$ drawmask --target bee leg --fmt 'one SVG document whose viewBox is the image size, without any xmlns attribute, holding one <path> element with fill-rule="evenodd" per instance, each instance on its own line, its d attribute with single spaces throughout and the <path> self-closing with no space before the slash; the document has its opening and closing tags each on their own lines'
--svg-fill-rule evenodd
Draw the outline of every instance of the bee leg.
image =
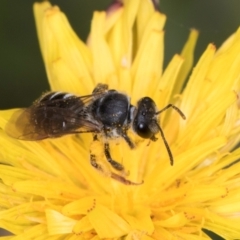
<svg viewBox="0 0 240 240">
<path fill-rule="evenodd" d="M 112 172 L 111 171 L 109 177 L 110 177 L 115 180 L 122 183 L 122 184 L 127 185 L 139 185 L 143 184 L 143 181 L 139 183 L 133 182 L 129 180 L 122 176 Z M 93 167 L 99 171 L 104 173 L 104 171 L 100 164 L 99 165 L 96 161 L 96 155 L 94 154 L 90 154 L 90 162 Z M 109 151 L 109 145 L 108 143 L 104 144 L 107 145 L 107 151 L 109 155 L 111 161 L 109 161 L 111 165 L 115 168 L 115 166 L 121 167 L 121 169 L 124 169 L 122 165 L 118 163 L 111 159 Z M 94 139 L 94 141 L 97 141 L 97 137 L 95 134 Z M 106 156 L 106 153 L 105 154 Z"/>
<path fill-rule="evenodd" d="M 138 183 L 134 182 L 131 181 L 117 174 L 113 173 L 111 173 L 111 178 L 122 183 L 126 185 L 139 185 L 143 184 L 143 181 Z"/>
<path fill-rule="evenodd" d="M 96 156 L 95 154 L 91 154 L 90 152 L 90 162 L 93 167 L 102 172 L 103 172 L 103 169 L 100 164 L 98 164 L 96 160 Z M 93 134 L 93 141 L 98 141 L 98 136 L 97 134 Z"/>
<path fill-rule="evenodd" d="M 105 143 L 104 146 L 104 152 L 106 157 L 108 161 L 114 169 L 118 170 L 119 171 L 123 171 L 124 169 L 123 165 L 119 163 L 112 159 L 111 155 L 110 154 L 110 148 L 108 143 Z"/>
<path fill-rule="evenodd" d="M 103 172 L 103 170 L 101 166 L 96 162 L 96 156 L 92 154 L 90 154 L 90 162 L 93 167 L 102 172 Z"/>
<path fill-rule="evenodd" d="M 99 135 L 95 134 L 93 136 L 93 141 L 98 141 L 98 136 Z"/>
<path fill-rule="evenodd" d="M 115 180 L 120 182 L 126 185 L 140 185 L 144 183 L 142 182 L 138 183 L 130 181 L 131 180 L 128 180 L 122 176 L 119 175 L 115 173 L 111 172 L 110 177 Z M 103 172 L 103 170 L 101 166 L 96 162 L 96 156 L 92 154 L 90 156 L 90 161 L 92 166 L 98 170 L 102 172 Z"/>
<path fill-rule="evenodd" d="M 156 141 L 159 139 L 154 136 L 156 135 L 153 135 L 150 139 L 150 140 L 155 142 Z"/>
<path fill-rule="evenodd" d="M 135 146 L 131 139 L 129 137 L 126 133 L 125 131 L 121 131 L 120 134 L 124 139 L 127 143 L 132 150 Z"/>
</svg>

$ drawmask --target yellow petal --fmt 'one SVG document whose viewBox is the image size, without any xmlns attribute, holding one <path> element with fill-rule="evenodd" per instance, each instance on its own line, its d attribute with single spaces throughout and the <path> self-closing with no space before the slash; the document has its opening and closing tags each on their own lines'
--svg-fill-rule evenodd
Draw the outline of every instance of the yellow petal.
<svg viewBox="0 0 240 240">
<path fill-rule="evenodd" d="M 215 48 L 213 45 L 209 45 L 199 61 L 192 74 L 185 90 L 184 89 L 184 94 L 181 105 L 181 110 L 182 108 L 188 120 L 191 116 L 192 118 L 192 113 L 197 107 L 198 102 L 197 101 L 201 93 L 200 89 L 202 88 L 202 85 L 207 84 L 208 79 L 206 79 L 206 75 L 209 68 L 215 52 Z"/>
<path fill-rule="evenodd" d="M 158 85 L 155 91 L 154 99 L 155 99 L 158 109 L 161 109 L 167 105 L 170 101 L 170 97 L 172 93 L 172 91 L 177 81 L 179 72 L 182 66 L 184 59 L 178 55 L 175 55 L 168 65 L 160 79 L 158 83 Z M 161 121 L 164 117 L 164 112 L 162 116 L 161 114 Z"/>
<path fill-rule="evenodd" d="M 143 96 L 149 96 L 152 89 L 156 89 L 158 81 L 161 75 L 161 66 L 162 60 L 161 55 L 163 47 L 163 32 L 153 30 L 149 35 L 149 37 L 140 49 L 137 55 L 132 69 L 132 73 L 134 78 L 134 82 L 132 94 L 132 102 L 135 103 L 139 98 L 139 92 Z M 150 57 L 151 61 L 148 61 Z"/>
<path fill-rule="evenodd" d="M 48 231 L 50 235 L 61 234 L 72 233 L 73 228 L 76 223 L 76 220 L 74 220 L 65 216 L 58 212 L 51 209 L 46 209 L 46 215 L 47 225 Z"/>
<path fill-rule="evenodd" d="M 30 193 L 47 198 L 62 199 L 69 200 L 84 196 L 85 194 L 86 193 L 77 187 L 69 184 L 63 183 L 61 184 L 57 181 L 48 181 L 48 183 L 45 179 L 45 181 L 20 181 L 14 184 L 13 186 L 13 190 L 25 193 Z"/>
<path fill-rule="evenodd" d="M 154 226 L 150 215 L 151 215 L 149 207 L 144 209 L 140 208 L 141 209 L 135 209 L 133 214 L 132 215 L 128 214 L 124 214 L 124 218 L 130 225 L 132 229 L 137 229 L 140 231 L 144 232 L 149 235 L 151 235 L 152 234 L 154 230 Z"/>
<path fill-rule="evenodd" d="M 80 94 L 91 92 L 94 86 L 90 75 L 91 57 L 89 50 L 78 38 L 71 28 L 64 14 L 60 12 L 59 7 L 54 7 L 45 9 L 45 3 L 43 6 L 37 2 L 34 7 L 39 35 L 41 48 L 47 71 L 48 76 L 52 90 L 67 90 L 71 92 L 77 92 Z M 63 67 L 63 73 L 59 67 L 59 60 L 60 62 L 60 66 Z M 67 73 L 71 72 L 70 78 L 67 77 Z M 44 9 L 46 11 L 43 13 L 42 13 Z"/>
<path fill-rule="evenodd" d="M 142 0 L 139 5 L 139 7 L 136 18 L 137 31 L 137 35 L 136 42 L 135 41 L 136 46 L 134 47 L 139 47 L 139 45 L 146 27 L 150 18 L 155 14 L 155 11 L 153 3 L 150 1 Z M 161 25 L 161 21 L 157 22 L 159 24 L 159 26 Z M 162 26 L 163 28 L 163 25 Z"/>
<path fill-rule="evenodd" d="M 192 29 L 190 33 L 187 41 L 184 46 L 180 55 L 184 60 L 184 62 L 179 74 L 177 78 L 177 80 L 172 93 L 173 97 L 176 94 L 180 93 L 186 80 L 186 78 L 192 68 L 193 63 L 194 59 L 194 52 L 198 37 L 198 31 L 194 29 Z"/>
<path fill-rule="evenodd" d="M 130 231 L 130 227 L 128 223 L 118 215 L 104 206 L 97 203 L 96 202 L 96 206 L 94 208 L 88 215 L 89 220 L 100 238 L 115 238 L 120 237 L 125 235 Z M 101 219 L 100 221 L 98 220 Z M 105 227 L 108 226 L 107 228 Z"/>
<path fill-rule="evenodd" d="M 175 214 L 175 215 L 168 218 L 164 220 L 156 221 L 156 225 L 163 226 L 161 227 L 173 228 L 177 228 L 185 226 L 188 222 L 188 221 L 185 215 L 181 212 L 182 213 Z"/>
<path fill-rule="evenodd" d="M 74 201 L 64 206 L 62 210 L 63 214 L 67 216 L 80 215 L 84 215 L 88 214 L 91 209 L 93 209 L 96 201 L 96 198 L 92 197 L 85 197 L 78 200 Z"/>
<path fill-rule="evenodd" d="M 111 88 L 115 88 L 117 86 L 118 82 L 115 66 L 113 64 L 112 56 L 108 45 L 107 44 L 105 37 L 105 32 L 104 27 L 106 15 L 104 12 L 95 12 L 93 17 L 91 31 L 91 39 L 89 44 L 92 52 L 93 58 L 93 68 L 94 80 L 95 84 L 100 82 L 101 83 L 107 83 L 109 84 Z"/>
<path fill-rule="evenodd" d="M 238 239 L 239 237 L 239 228 L 240 220 L 238 219 L 233 220 L 224 218 L 218 215 L 211 212 L 209 212 L 209 218 L 212 220 L 210 221 L 205 222 L 206 229 L 210 230 L 211 232 L 212 230 L 216 231 L 219 235 L 225 239 Z M 228 230 L 231 229 L 231 231 Z"/>
<path fill-rule="evenodd" d="M 74 226 L 73 231 L 73 233 L 79 235 L 85 232 L 87 232 L 93 229 L 93 228 L 87 216 L 83 217 L 82 218 L 82 219 L 78 221 L 77 222 Z"/>
</svg>

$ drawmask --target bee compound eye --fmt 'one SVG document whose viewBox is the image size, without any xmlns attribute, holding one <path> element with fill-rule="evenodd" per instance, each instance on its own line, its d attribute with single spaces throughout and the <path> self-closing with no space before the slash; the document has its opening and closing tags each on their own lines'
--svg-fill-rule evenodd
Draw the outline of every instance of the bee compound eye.
<svg viewBox="0 0 240 240">
<path fill-rule="evenodd" d="M 141 124 L 140 122 L 137 126 L 136 131 L 139 136 L 143 138 L 151 138 L 153 134 L 152 134 L 151 130 L 150 130 L 148 125 L 147 124 L 142 122 Z"/>
</svg>

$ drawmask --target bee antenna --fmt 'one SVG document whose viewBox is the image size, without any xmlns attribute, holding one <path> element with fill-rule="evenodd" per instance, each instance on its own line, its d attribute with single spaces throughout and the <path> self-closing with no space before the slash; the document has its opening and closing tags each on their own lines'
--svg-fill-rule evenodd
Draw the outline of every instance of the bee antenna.
<svg viewBox="0 0 240 240">
<path fill-rule="evenodd" d="M 158 123 L 156 121 L 156 126 L 157 126 L 162 138 L 168 153 L 170 160 L 170 164 L 173 165 L 174 161 L 172 153 L 167 141 L 166 140 L 164 133 L 162 129 Z M 170 108 L 172 108 L 178 112 L 181 117 L 182 117 L 185 121 L 186 117 L 184 114 L 179 108 L 172 104 L 168 104 L 168 105 L 164 107 L 164 108 L 154 114 L 156 115 L 160 114 L 166 110 Z"/>
<path fill-rule="evenodd" d="M 161 114 L 161 113 L 169 108 L 172 108 L 178 112 L 181 117 L 182 117 L 185 121 L 186 117 L 184 114 L 179 108 L 172 104 L 168 104 L 168 105 L 159 111 L 154 114 L 156 115 Z"/>
<path fill-rule="evenodd" d="M 173 165 L 174 163 L 174 161 L 172 153 L 168 143 L 166 139 L 163 131 L 159 124 L 156 122 L 155 121 L 156 127 L 157 125 L 159 131 L 164 143 L 168 153 L 170 161 L 170 164 Z"/>
</svg>

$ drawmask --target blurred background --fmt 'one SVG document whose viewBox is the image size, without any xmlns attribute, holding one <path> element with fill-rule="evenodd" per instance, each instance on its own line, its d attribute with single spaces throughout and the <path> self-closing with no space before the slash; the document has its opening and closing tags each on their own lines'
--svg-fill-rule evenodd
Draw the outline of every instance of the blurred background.
<svg viewBox="0 0 240 240">
<path fill-rule="evenodd" d="M 0 109 L 3 109 L 29 106 L 34 100 L 40 96 L 42 92 L 48 90 L 49 88 L 43 63 L 38 44 L 36 33 L 32 7 L 34 1 L 28 0 L 21 1 L 7 0 L 0 0 Z M 200 35 L 196 49 L 195 56 L 195 63 L 209 43 L 214 43 L 218 48 L 223 41 L 237 29 L 240 24 L 240 0 L 160 0 L 160 10 L 168 16 L 165 31 L 165 66 L 175 53 L 180 53 L 189 33 L 189 29 L 194 28 L 200 30 Z M 104 10 L 111 2 L 111 0 L 53 0 L 52 3 L 58 5 L 67 16 L 73 28 L 82 40 L 86 39 L 89 30 L 93 10 Z M 221 239 L 215 236 L 212 236 L 213 239 Z"/>
<path fill-rule="evenodd" d="M 30 0 L 19 1 L 9 0 L 1 0 L 0 3 L 0 99 L 0 109 L 3 109 L 28 106 L 45 91 L 49 89 L 43 63 L 38 44 L 36 33 L 32 7 L 34 1 Z M 237 29 L 240 24 L 240 0 L 160 0 L 160 10 L 167 15 L 168 19 L 165 29 L 165 66 L 175 53 L 180 53 L 183 46 L 188 36 L 190 28 L 195 28 L 200 31 L 200 35 L 196 50 L 195 59 L 196 61 L 209 43 L 214 43 L 218 48 L 224 40 Z M 86 39 L 89 29 L 93 10 L 104 10 L 111 2 L 111 0 L 53 0 L 52 3 L 59 5 L 61 9 L 65 12 L 72 26 L 83 41 Z"/>
</svg>

